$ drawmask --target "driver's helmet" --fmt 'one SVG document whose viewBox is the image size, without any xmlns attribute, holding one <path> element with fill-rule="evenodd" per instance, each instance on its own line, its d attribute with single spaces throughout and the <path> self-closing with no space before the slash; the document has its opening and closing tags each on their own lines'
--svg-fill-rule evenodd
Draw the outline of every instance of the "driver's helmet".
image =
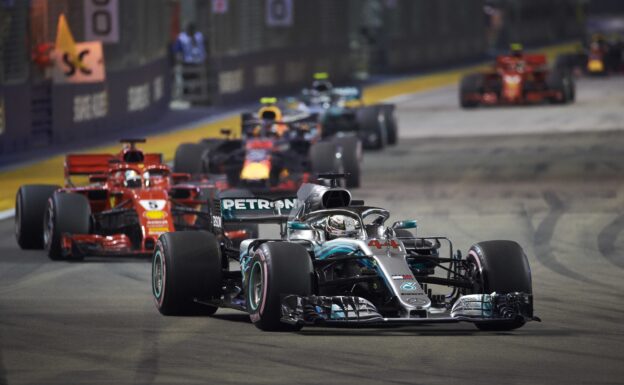
<svg viewBox="0 0 624 385">
<path fill-rule="evenodd" d="M 325 229 L 327 239 L 346 238 L 354 238 L 359 236 L 361 227 L 360 223 L 355 219 L 351 217 L 343 215 L 332 215 L 327 218 Z"/>
<path fill-rule="evenodd" d="M 331 82 L 327 80 L 315 80 L 312 85 L 312 89 L 318 94 L 325 94 L 331 92 L 333 86 Z"/>
<path fill-rule="evenodd" d="M 516 43 L 514 43 L 510 45 L 510 50 L 511 56 L 518 58 L 522 58 L 523 54 L 523 48 L 522 44 Z"/>
<path fill-rule="evenodd" d="M 124 174 L 124 187 L 131 188 L 140 188 L 142 185 L 142 179 L 139 173 L 133 170 L 126 170 Z"/>
</svg>

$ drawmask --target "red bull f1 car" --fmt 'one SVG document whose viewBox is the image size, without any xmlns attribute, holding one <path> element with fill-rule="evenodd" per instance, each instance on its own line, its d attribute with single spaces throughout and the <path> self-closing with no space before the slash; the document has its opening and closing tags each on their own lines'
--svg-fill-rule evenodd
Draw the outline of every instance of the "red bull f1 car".
<svg viewBox="0 0 624 385">
<path fill-rule="evenodd" d="M 474 244 L 465 255 L 454 249 L 450 240 L 443 236 L 420 237 L 415 234 L 416 220 L 402 220 L 386 225 L 391 213 L 382 208 L 366 206 L 363 201 L 352 200 L 349 190 L 306 183 L 299 190 L 296 198 L 269 199 L 257 198 L 229 198 L 220 200 L 218 210 L 223 223 L 234 222 L 273 223 L 281 226 L 281 237 L 277 239 L 250 239 L 243 241 L 238 249 L 229 248 L 219 241 L 219 233 L 202 231 L 162 234 L 152 258 L 152 289 L 157 309 L 164 315 L 212 314 L 222 307 L 240 310 L 248 313 L 252 322 L 262 330 L 298 330 L 304 326 L 373 326 L 387 324 L 407 325 L 433 323 L 473 322 L 481 330 L 510 330 L 523 326 L 527 321 L 540 320 L 533 315 L 532 281 L 528 260 L 522 248 L 514 241 L 488 241 Z M 240 269 L 229 268 L 234 261 L 240 265 Z"/>
<path fill-rule="evenodd" d="M 622 37 L 613 41 L 609 41 L 601 37 L 596 37 L 592 41 L 586 48 L 581 48 L 579 52 L 570 54 L 563 54 L 557 57 L 556 68 L 562 71 L 567 71 L 577 76 L 582 74 L 600 76 L 605 76 L 613 74 L 624 74 L 624 40 Z"/>
<path fill-rule="evenodd" d="M 531 54 L 513 54 L 498 57 L 492 70 L 480 73 L 466 75 L 461 81 L 459 94 L 460 104 L 463 108 L 472 108 L 482 105 L 507 105 L 530 104 L 548 102 L 558 104 L 564 104 L 573 102 L 575 98 L 575 87 L 573 78 L 566 72 L 548 69 L 545 55 Z"/>
<path fill-rule="evenodd" d="M 65 186 L 39 185 L 25 185 L 20 187 L 16 196 L 15 230 L 18 244 L 25 249 L 45 248 L 51 259 L 80 259 L 86 256 L 113 255 L 151 255 L 159 235 L 167 232 L 194 229 L 213 229 L 212 217 L 202 208 L 208 206 L 215 193 L 215 186 L 190 184 L 188 174 L 172 173 L 169 167 L 163 164 L 161 154 L 144 153 L 136 148 L 136 143 L 145 140 L 122 140 L 126 144 L 119 154 L 68 154 L 65 163 Z M 89 182 L 83 186 L 76 186 L 73 179 L 78 176 L 86 176 Z"/>
<path fill-rule="evenodd" d="M 563 71 L 569 71 L 576 75 L 583 74 L 605 76 L 612 74 L 624 74 L 624 17 L 621 15 L 614 14 L 612 15 L 604 15 L 590 16 L 587 21 L 586 30 L 586 37 L 575 53 L 563 54 L 557 57 L 556 67 Z"/>
<path fill-rule="evenodd" d="M 344 172 L 350 174 L 345 183 L 350 187 L 358 187 L 360 183 L 360 164 L 362 156 L 362 144 L 356 135 L 348 134 L 324 137 L 316 115 L 302 113 L 294 114 L 285 114 L 275 98 L 263 98 L 263 106 L 255 113 L 242 113 L 242 135 L 240 139 L 230 137 L 231 130 L 221 130 L 225 137 L 221 139 L 206 139 L 198 143 L 183 143 L 177 148 L 174 161 L 174 171 L 192 174 L 196 180 L 208 179 L 216 181 L 222 188 L 243 189 L 255 194 L 266 195 L 276 195 L 295 192 L 301 184 L 314 180 L 316 174 L 330 172 Z"/>
</svg>

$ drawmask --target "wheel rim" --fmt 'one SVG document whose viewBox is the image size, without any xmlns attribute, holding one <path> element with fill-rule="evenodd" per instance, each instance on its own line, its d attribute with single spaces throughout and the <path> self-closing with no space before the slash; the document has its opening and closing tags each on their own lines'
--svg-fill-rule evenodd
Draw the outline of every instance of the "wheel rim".
<svg viewBox="0 0 624 385">
<path fill-rule="evenodd" d="M 470 270 L 468 273 L 469 278 L 472 283 L 472 287 L 471 289 L 474 294 L 480 293 L 484 293 L 484 285 L 483 276 L 481 271 L 480 266 L 476 260 L 475 261 L 473 256 L 470 260 Z"/>
<path fill-rule="evenodd" d="M 54 222 L 53 207 L 49 204 L 45 212 L 44 217 L 44 229 L 43 236 L 44 244 L 45 248 L 49 250 L 51 247 L 52 240 L 54 228 Z"/>
<path fill-rule="evenodd" d="M 166 272 L 164 264 L 164 259 L 159 249 L 155 253 L 152 268 L 152 284 L 153 294 L 160 303 L 164 290 L 165 276 Z"/>
<path fill-rule="evenodd" d="M 263 291 L 263 283 L 264 279 L 262 266 L 260 262 L 256 261 L 252 266 L 249 278 L 248 300 L 249 302 L 250 310 L 255 311 L 260 307 L 262 301 Z"/>
</svg>

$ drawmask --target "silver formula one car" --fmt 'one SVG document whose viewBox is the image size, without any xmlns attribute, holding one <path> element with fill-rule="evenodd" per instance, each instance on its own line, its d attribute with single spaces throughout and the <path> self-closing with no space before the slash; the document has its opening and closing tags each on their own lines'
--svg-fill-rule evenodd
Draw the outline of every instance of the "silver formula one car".
<svg viewBox="0 0 624 385">
<path fill-rule="evenodd" d="M 226 222 L 278 223 L 281 228 L 282 239 L 249 239 L 242 242 L 239 249 L 234 249 L 223 235 L 204 232 L 181 232 L 164 234 L 159 239 L 153 259 L 152 288 L 158 310 L 165 315 L 213 313 L 221 306 L 248 312 L 253 323 L 262 330 L 297 330 L 306 325 L 361 325 L 472 322 L 481 330 L 510 330 L 523 326 L 527 321 L 540 320 L 533 315 L 532 283 L 527 257 L 520 246 L 512 241 L 488 241 L 474 244 L 464 257 L 460 251 L 455 251 L 447 237 L 419 237 L 415 236 L 416 221 L 405 220 L 386 226 L 390 213 L 382 208 L 365 206 L 364 202 L 352 200 L 348 190 L 305 183 L 299 190 L 296 199 L 269 200 L 256 198 L 227 198 L 220 201 L 219 215 L 215 215 L 213 222 L 216 226 Z M 240 263 L 240 269 L 231 269 L 232 259 Z"/>
</svg>

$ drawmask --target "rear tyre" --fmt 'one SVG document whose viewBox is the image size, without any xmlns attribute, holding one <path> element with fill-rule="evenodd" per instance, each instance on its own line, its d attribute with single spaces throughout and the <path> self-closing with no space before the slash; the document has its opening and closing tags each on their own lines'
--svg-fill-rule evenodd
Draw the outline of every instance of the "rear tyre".
<svg viewBox="0 0 624 385">
<path fill-rule="evenodd" d="M 395 106 L 389 104 L 387 105 L 382 105 L 384 116 L 384 120 L 387 132 L 387 145 L 396 145 L 398 141 L 398 125 L 396 116 L 395 111 Z"/>
<path fill-rule="evenodd" d="M 360 139 L 354 136 L 349 136 L 345 137 L 339 137 L 334 139 L 334 143 L 341 149 L 341 159 L 344 171 L 344 172 L 348 174 L 346 178 L 346 188 L 356 188 L 360 187 L 361 174 L 360 167 L 360 162 L 362 150 L 362 145 Z"/>
<path fill-rule="evenodd" d="M 479 242 L 470 248 L 467 260 L 472 263 L 475 268 L 473 279 L 476 285 L 471 292 L 478 294 L 488 294 L 494 292 L 501 294 L 517 292 L 532 294 L 532 280 L 528 260 L 522 248 L 516 242 L 501 240 Z M 506 321 L 497 321 L 476 323 L 478 329 L 488 331 L 499 331 L 512 330 L 523 326 L 525 322 L 522 318 Z"/>
<path fill-rule="evenodd" d="M 463 77 L 460 84 L 460 95 L 459 93 L 460 104 L 462 108 L 474 108 L 478 106 L 479 102 L 472 99 L 471 96 L 478 95 L 482 94 L 483 82 L 483 75 L 479 74 L 470 74 Z"/>
<path fill-rule="evenodd" d="M 576 87 L 574 77 L 569 73 L 565 76 L 567 76 L 567 81 L 569 85 L 568 92 L 568 102 L 571 103 L 575 102 L 576 98 Z"/>
<path fill-rule="evenodd" d="M 244 288 L 247 301 L 247 308 L 252 322 L 260 329 L 266 331 L 295 331 L 301 329 L 302 325 L 292 325 L 281 322 L 281 300 L 284 295 L 291 295 L 308 296 L 312 294 L 312 282 L 313 270 L 311 258 L 303 246 L 296 244 L 284 242 L 268 242 L 261 245 L 251 260 L 246 276 Z"/>
<path fill-rule="evenodd" d="M 551 71 L 548 75 L 546 81 L 548 89 L 560 92 L 561 94 L 561 98 L 552 98 L 550 103 L 559 104 L 565 104 L 574 101 L 575 97 L 575 88 L 573 78 L 565 72 L 557 71 Z"/>
<path fill-rule="evenodd" d="M 48 200 L 60 186 L 52 185 L 25 185 L 20 187 L 16 195 L 15 208 L 15 234 L 18 245 L 23 249 L 43 249 L 44 245 L 43 234 L 43 220 Z"/>
<path fill-rule="evenodd" d="M 214 234 L 203 231 L 166 233 L 160 236 L 156 246 L 152 261 L 152 290 L 157 308 L 161 314 L 169 316 L 194 315 L 212 315 L 217 311 L 217 307 L 197 303 L 194 299 L 208 300 L 219 297 L 221 293 L 222 275 L 222 259 L 219 244 Z"/>
<path fill-rule="evenodd" d="M 337 158 L 336 144 L 329 141 L 325 141 L 323 142 L 318 142 L 312 145 L 309 150 L 311 167 L 312 172 L 315 176 L 320 173 L 328 173 L 343 172 L 343 167 L 342 162 Z"/>
<path fill-rule="evenodd" d="M 75 254 L 65 255 L 62 248 L 62 236 L 65 234 L 73 235 L 86 234 L 90 234 L 91 210 L 88 199 L 82 194 L 73 193 L 55 192 L 49 200 L 44 214 L 43 223 L 44 245 L 50 259 L 54 260 L 71 259 L 82 259 L 83 255 Z"/>
<path fill-rule="evenodd" d="M 581 68 L 583 65 L 584 60 L 583 55 L 575 54 L 561 54 L 557 56 L 555 61 L 554 68 L 558 71 L 564 73 L 574 73 L 575 70 Z"/>
<path fill-rule="evenodd" d="M 385 117 L 379 106 L 369 106 L 356 109 L 356 118 L 358 125 L 359 135 L 365 148 L 380 150 L 386 146 L 388 141 L 388 131 L 385 122 Z"/>
<path fill-rule="evenodd" d="M 204 166 L 204 157 L 207 149 L 205 145 L 196 143 L 182 143 L 177 147 L 174 158 L 173 171 L 179 173 L 187 173 L 192 175 L 196 175 L 205 173 Z"/>
</svg>

